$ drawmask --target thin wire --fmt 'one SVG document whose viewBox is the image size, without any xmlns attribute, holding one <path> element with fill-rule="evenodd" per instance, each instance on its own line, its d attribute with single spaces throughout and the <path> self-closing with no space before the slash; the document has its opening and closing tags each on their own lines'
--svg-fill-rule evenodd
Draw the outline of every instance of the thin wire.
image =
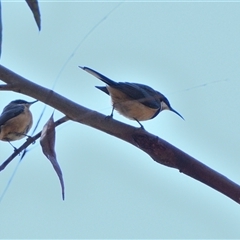
<svg viewBox="0 0 240 240">
<path fill-rule="evenodd" d="M 184 89 L 169 93 L 170 94 L 172 94 L 184 92 L 192 90 L 199 88 L 206 87 L 207 85 L 216 84 L 220 82 L 225 82 L 229 81 L 228 79 L 225 79 L 221 80 L 217 80 L 209 82 L 208 82 L 201 84 L 188 88 Z"/>
<path fill-rule="evenodd" d="M 93 33 L 95 29 L 99 26 L 115 11 L 124 3 L 124 1 L 119 3 L 112 9 L 112 10 L 99 21 L 95 24 L 81 40 L 79 43 L 68 58 L 63 65 L 58 74 L 54 82 L 52 89 L 54 89 L 62 73 L 70 61 L 74 56 L 78 50 L 87 38 Z"/>
<path fill-rule="evenodd" d="M 21 158 L 17 163 L 17 164 L 12 174 L 5 187 L 0 196 L 0 204 L 3 199 L 6 193 L 9 188 L 12 181 L 20 165 L 21 161 Z"/>
<path fill-rule="evenodd" d="M 52 90 L 54 89 L 62 73 L 70 61 L 74 56 L 86 39 L 93 33 L 95 29 L 99 26 L 116 10 L 117 10 L 124 1 L 119 3 L 116 6 L 96 24 L 91 28 L 87 34 L 83 37 L 79 43 L 75 48 L 63 65 L 55 79 L 54 84 L 53 82 Z M 8 182 L 5 188 L 0 196 L 0 202 L 1 202 L 7 191 L 20 165 L 20 164 L 27 152 L 31 150 L 32 149 L 29 150 L 25 149 L 21 155 L 19 160 Z M 45 104 L 43 109 L 33 130 L 31 134 L 31 136 L 34 134 L 41 120 L 46 109 L 47 105 Z"/>
</svg>

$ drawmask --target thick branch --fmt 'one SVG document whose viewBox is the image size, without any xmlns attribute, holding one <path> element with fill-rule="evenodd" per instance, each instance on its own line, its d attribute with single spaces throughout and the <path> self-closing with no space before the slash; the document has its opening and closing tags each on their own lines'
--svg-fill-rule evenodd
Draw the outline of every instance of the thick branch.
<svg viewBox="0 0 240 240">
<path fill-rule="evenodd" d="M 86 108 L 48 89 L 29 81 L 0 65 L 0 79 L 13 87 L 13 91 L 27 95 L 37 99 L 47 104 L 60 111 L 72 120 L 98 129 L 132 144 L 150 155 L 156 162 L 174 168 L 179 169 L 179 171 L 200 181 L 222 193 L 229 197 L 238 203 L 240 203 L 240 186 L 193 158 L 162 139 L 149 133 L 142 129 L 133 127 L 112 119 L 106 118 L 106 116 Z"/>
</svg>

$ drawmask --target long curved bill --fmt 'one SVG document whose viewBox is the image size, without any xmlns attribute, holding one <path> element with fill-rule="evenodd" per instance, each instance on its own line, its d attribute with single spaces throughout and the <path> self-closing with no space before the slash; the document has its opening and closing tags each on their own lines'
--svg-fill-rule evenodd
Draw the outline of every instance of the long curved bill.
<svg viewBox="0 0 240 240">
<path fill-rule="evenodd" d="M 31 105 L 35 103 L 39 101 L 37 100 L 36 100 L 32 102 L 29 102 L 30 106 Z"/>
<path fill-rule="evenodd" d="M 170 110 L 179 116 L 184 120 L 185 120 L 182 116 L 182 115 L 177 112 L 177 111 L 172 108 L 170 108 Z"/>
</svg>

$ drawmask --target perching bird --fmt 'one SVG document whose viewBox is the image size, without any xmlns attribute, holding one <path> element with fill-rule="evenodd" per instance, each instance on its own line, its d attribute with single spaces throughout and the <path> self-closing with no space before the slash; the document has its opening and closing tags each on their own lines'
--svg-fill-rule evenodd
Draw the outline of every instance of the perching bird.
<svg viewBox="0 0 240 240">
<path fill-rule="evenodd" d="M 15 100 L 11 102 L 3 109 L 3 111 L 0 116 L 0 140 L 9 142 L 21 139 L 25 137 L 32 126 L 33 121 L 32 118 L 32 114 L 29 109 L 31 105 L 38 101 L 28 102 L 24 100 Z"/>
<path fill-rule="evenodd" d="M 107 84 L 107 87 L 99 86 L 95 86 L 110 96 L 112 100 L 112 104 L 113 108 L 110 116 L 112 117 L 114 109 L 124 116 L 130 119 L 135 120 L 140 124 L 141 128 L 144 126 L 139 122 L 151 119 L 157 116 L 163 110 L 167 109 L 175 113 L 184 119 L 179 113 L 172 108 L 168 100 L 164 95 L 157 91 L 146 85 L 136 83 L 122 82 L 115 82 L 101 74 L 92 69 L 87 67 L 78 66 Z"/>
</svg>

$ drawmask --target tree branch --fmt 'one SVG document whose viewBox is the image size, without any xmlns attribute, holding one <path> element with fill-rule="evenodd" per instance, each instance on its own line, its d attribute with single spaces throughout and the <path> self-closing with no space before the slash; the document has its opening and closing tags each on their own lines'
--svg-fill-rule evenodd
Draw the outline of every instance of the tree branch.
<svg viewBox="0 0 240 240">
<path fill-rule="evenodd" d="M 0 91 L 12 91 L 13 89 L 13 87 L 11 85 L 7 84 L 2 84 L 4 85 L 0 85 Z"/>
<path fill-rule="evenodd" d="M 70 119 L 77 122 L 90 126 L 114 136 L 132 144 L 147 153 L 155 161 L 166 166 L 178 169 L 183 173 L 211 187 L 227 196 L 238 203 L 240 203 L 240 186 L 230 180 L 182 151 L 160 138 L 140 128 L 136 128 L 125 124 L 113 119 L 108 118 L 101 114 L 86 108 L 60 95 L 53 91 L 38 85 L 22 77 L 0 65 L 0 79 L 13 87 L 13 91 L 27 95 L 39 100 L 49 105 L 63 113 Z"/>
<path fill-rule="evenodd" d="M 7 165 L 19 154 L 30 145 L 36 141 L 37 139 L 41 137 L 41 130 L 40 132 L 35 135 L 36 136 L 28 137 L 26 142 L 20 147 L 13 152 L 12 155 L 9 156 L 0 166 L 0 171 L 4 170 Z M 64 116 L 55 122 L 55 127 L 56 127 L 65 122 L 69 120 L 66 116 Z"/>
</svg>

